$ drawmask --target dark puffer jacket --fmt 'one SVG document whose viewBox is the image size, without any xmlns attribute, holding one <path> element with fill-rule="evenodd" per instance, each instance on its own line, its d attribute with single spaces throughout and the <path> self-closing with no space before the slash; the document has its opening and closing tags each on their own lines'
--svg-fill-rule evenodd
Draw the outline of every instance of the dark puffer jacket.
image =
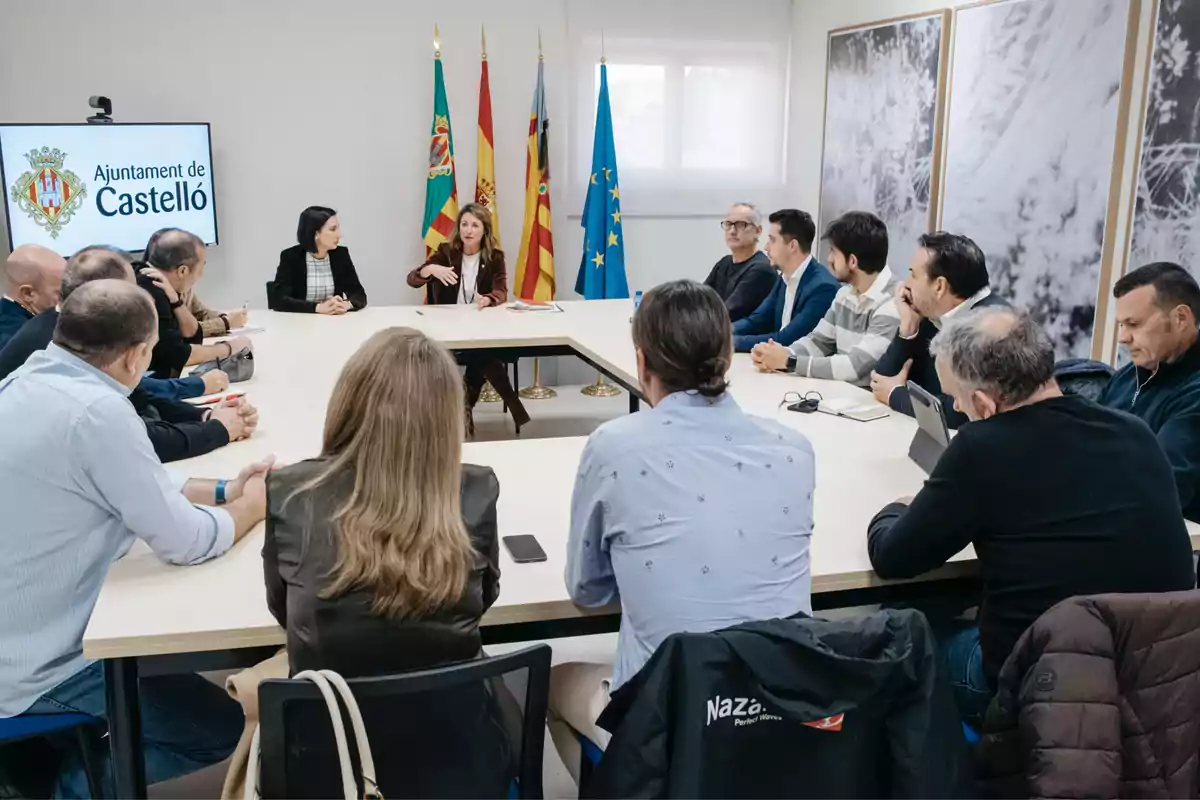
<svg viewBox="0 0 1200 800">
<path fill-rule="evenodd" d="M 989 796 L 1050 798 L 1197 797 L 1200 744 L 1200 591 L 1157 594 L 1115 594 L 1065 600 L 1042 615 L 1023 635 L 998 676 L 998 692 L 986 715 L 980 747 L 982 791 Z"/>
</svg>

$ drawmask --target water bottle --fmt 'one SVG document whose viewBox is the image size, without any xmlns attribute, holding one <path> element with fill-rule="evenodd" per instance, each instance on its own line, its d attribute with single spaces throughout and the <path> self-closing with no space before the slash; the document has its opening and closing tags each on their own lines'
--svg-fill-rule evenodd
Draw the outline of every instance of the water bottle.
<svg viewBox="0 0 1200 800">
<path fill-rule="evenodd" d="M 643 292 L 639 290 L 635 292 L 633 303 L 633 307 L 635 314 L 638 309 L 642 301 L 643 297 Z M 632 315 L 629 321 L 632 322 Z"/>
</svg>

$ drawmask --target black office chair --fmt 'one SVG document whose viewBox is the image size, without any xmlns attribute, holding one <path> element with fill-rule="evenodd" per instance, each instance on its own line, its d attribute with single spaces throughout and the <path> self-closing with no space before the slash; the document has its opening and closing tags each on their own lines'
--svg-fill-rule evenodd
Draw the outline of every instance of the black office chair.
<svg viewBox="0 0 1200 800">
<path fill-rule="evenodd" d="M 267 304 L 268 310 L 276 311 L 276 285 L 275 281 L 267 281 L 265 285 L 266 287 Z"/>
<path fill-rule="evenodd" d="M 549 686 L 551 647 L 542 644 L 509 654 L 428 670 L 385 677 L 348 680 L 362 713 L 375 764 L 379 789 L 385 798 L 419 797 L 542 797 L 542 761 Z M 259 784 L 263 798 L 324 798 L 342 795 L 337 751 L 326 705 L 315 683 L 288 680 L 264 680 L 259 689 L 261 762 Z M 502 676 L 525 672 L 527 686 L 523 710 L 503 686 Z M 351 736 L 351 758 L 361 790 L 358 756 Z M 349 718 L 343 713 L 349 731 Z"/>
</svg>

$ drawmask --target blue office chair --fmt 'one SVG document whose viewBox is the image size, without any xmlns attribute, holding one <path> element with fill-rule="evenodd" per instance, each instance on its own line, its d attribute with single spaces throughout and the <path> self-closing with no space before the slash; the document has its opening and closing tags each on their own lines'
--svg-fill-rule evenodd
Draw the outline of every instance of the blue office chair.
<svg viewBox="0 0 1200 800">
<path fill-rule="evenodd" d="M 95 798 L 103 797 L 100 780 L 100 772 L 93 756 L 89 731 L 103 725 L 103 720 L 89 715 L 74 713 L 55 714 L 25 714 L 14 717 L 0 719 L 0 746 L 24 740 L 47 737 L 53 734 L 74 729 L 76 743 L 79 748 L 90 795 Z"/>
</svg>

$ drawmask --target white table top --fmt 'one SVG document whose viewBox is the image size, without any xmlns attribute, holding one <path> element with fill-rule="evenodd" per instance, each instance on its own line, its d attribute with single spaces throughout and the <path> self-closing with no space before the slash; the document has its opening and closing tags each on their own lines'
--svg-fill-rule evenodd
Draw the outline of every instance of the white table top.
<svg viewBox="0 0 1200 800">
<path fill-rule="evenodd" d="M 453 306 L 370 308 L 342 317 L 254 312 L 251 323 L 267 329 L 252 335 L 256 356 L 256 377 L 240 385 L 260 411 L 261 423 L 253 438 L 171 467 L 195 477 L 230 477 L 247 463 L 273 453 L 282 465 L 318 455 L 328 398 L 344 361 L 376 330 L 399 325 L 417 328 L 455 348 L 568 345 L 636 386 L 635 359 L 629 333 L 630 301 L 561 302 L 564 313 L 527 313 Z M 906 457 L 916 423 L 900 414 L 866 424 L 822 414 L 799 414 L 778 408 L 783 392 L 816 389 L 826 397 L 870 397 L 849 384 L 756 373 L 746 356 L 737 356 L 730 374 L 732 393 L 744 410 L 780 420 L 808 435 L 818 458 L 812 551 L 814 593 L 866 587 L 883 583 L 870 569 L 865 535 L 870 519 L 884 504 L 919 491 L 925 474 Z M 266 607 L 261 558 L 261 525 L 224 556 L 197 567 L 173 567 L 162 563 L 141 543 L 112 567 L 84 636 L 84 652 L 89 659 L 207 651 L 283 643 L 285 637 Z M 501 535 L 534 534 L 549 556 L 544 563 L 516 565 L 501 547 L 501 594 L 482 622 L 487 625 L 576 617 L 589 613 L 569 602 L 563 581 L 571 491 L 584 437 L 465 444 L 463 460 L 493 467 L 501 485 L 498 513 Z M 968 574 L 975 568 L 969 549 L 953 563 L 921 579 Z M 1189 525 L 1195 543 L 1200 542 L 1200 526 Z"/>
</svg>

